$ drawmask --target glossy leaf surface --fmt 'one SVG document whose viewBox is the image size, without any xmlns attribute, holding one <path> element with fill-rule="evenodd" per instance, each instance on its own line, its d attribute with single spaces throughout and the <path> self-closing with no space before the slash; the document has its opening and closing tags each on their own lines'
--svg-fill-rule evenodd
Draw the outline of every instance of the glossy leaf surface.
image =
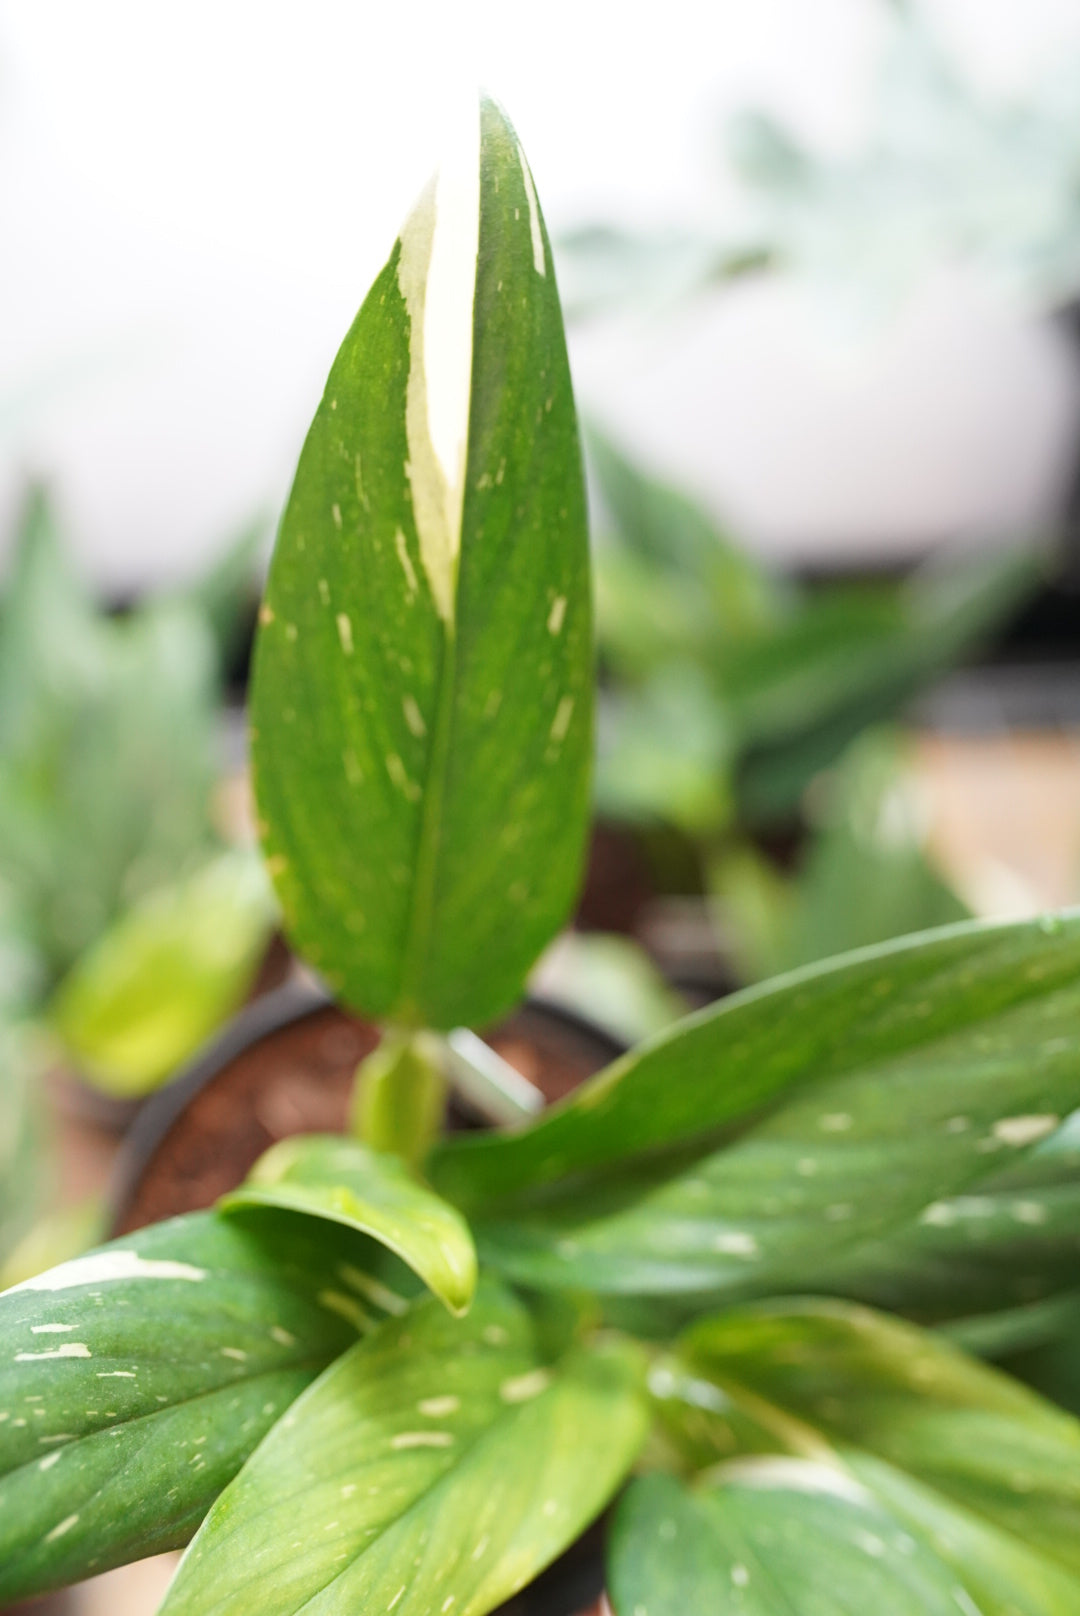
<svg viewBox="0 0 1080 1616">
<path fill-rule="evenodd" d="M 514 1000 L 535 957 L 564 919 L 576 891 L 585 831 L 591 746 L 592 676 L 586 517 L 575 415 L 551 256 L 531 177 L 515 135 L 497 106 L 482 102 L 479 147 L 424 194 L 342 346 L 304 448 L 271 569 L 256 655 L 253 710 L 255 780 L 266 849 L 291 938 L 340 996 L 372 1016 L 442 1028 L 487 1021 Z"/>
<path fill-rule="evenodd" d="M 476 1286 L 476 1254 L 469 1228 L 459 1213 L 421 1184 L 398 1158 L 368 1149 L 352 1140 L 338 1136 L 307 1135 L 281 1141 L 262 1157 L 243 1186 L 222 1200 L 224 1211 L 256 1206 L 279 1207 L 344 1224 L 383 1243 L 411 1268 L 454 1314 L 466 1311 Z"/>
<path fill-rule="evenodd" d="M 632 1462 L 646 1428 L 637 1357 L 624 1348 L 576 1349 L 550 1367 L 540 1360 L 528 1314 L 508 1294 L 483 1286 L 467 1319 L 456 1322 L 431 1298 L 385 1326 L 334 1365 L 291 1410 L 212 1511 L 184 1561 L 163 1608 L 163 1616 L 288 1616 L 351 1616 L 360 1609 L 416 1616 L 434 1610 L 481 1616 L 530 1580 L 603 1507 Z"/>
<path fill-rule="evenodd" d="M 715 1484 L 689 1490 L 668 1476 L 651 1476 L 635 1483 L 619 1509 L 609 1553 L 609 1582 L 615 1616 L 686 1616 L 690 1612 L 721 1616 L 854 1616 L 972 1616 L 973 1606 L 958 1599 L 955 1574 L 923 1543 L 917 1541 L 868 1492 L 837 1471 L 807 1460 L 748 1460 L 718 1474 Z"/>
<path fill-rule="evenodd" d="M 368 1277 L 368 1244 L 350 1231 L 268 1211 L 245 1223 L 200 1213 L 152 1227 L 37 1276 L 0 1296 L 0 1599 L 15 1599 L 187 1541 L 215 1497 L 301 1389 L 380 1315 L 372 1297 L 386 1293 Z"/>
<path fill-rule="evenodd" d="M 882 1460 L 1017 1539 L 1064 1571 L 1080 1572 L 1080 1424 L 1010 1378 L 961 1353 L 940 1338 L 882 1314 L 840 1303 L 794 1301 L 735 1310 L 696 1326 L 681 1343 L 679 1358 L 692 1374 L 725 1388 L 737 1401 L 742 1390 L 823 1437 L 835 1451 L 862 1450 Z"/>
<path fill-rule="evenodd" d="M 623 1209 L 629 1217 L 650 1184 L 661 1194 L 677 1173 L 697 1180 L 696 1161 L 711 1155 L 706 1189 L 670 1190 L 676 1200 L 702 1199 L 701 1237 L 663 1251 L 665 1261 L 708 1245 L 710 1265 L 729 1218 L 738 1230 L 780 1241 L 779 1257 L 794 1251 L 810 1227 L 832 1227 L 837 1241 L 855 1236 L 839 1228 L 857 1214 L 866 1237 L 951 1188 L 957 1190 L 1047 1134 L 1080 1097 L 1080 1053 L 1071 1034 L 1080 1005 L 1080 920 L 1074 914 L 1035 923 L 959 926 L 852 955 L 732 996 L 619 1060 L 528 1128 L 516 1134 L 448 1141 L 432 1160 L 435 1187 L 468 1206 L 514 1205 L 525 1216 L 525 1191 L 577 1174 L 589 1175 L 569 1216 L 574 1222 Z M 636 1155 L 652 1159 L 624 1170 L 608 1194 L 597 1170 Z M 586 1204 L 594 1188 L 609 1204 Z M 735 1144 L 718 1153 L 724 1129 Z M 684 1221 L 689 1207 L 679 1203 L 672 1215 Z M 835 1205 L 852 1210 L 826 1216 Z"/>
</svg>

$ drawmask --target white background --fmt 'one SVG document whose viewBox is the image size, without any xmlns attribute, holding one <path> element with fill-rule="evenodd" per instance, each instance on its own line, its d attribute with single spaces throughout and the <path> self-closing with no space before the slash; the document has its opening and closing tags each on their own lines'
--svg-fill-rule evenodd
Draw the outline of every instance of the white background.
<svg viewBox="0 0 1080 1616">
<path fill-rule="evenodd" d="M 255 508 L 278 506 L 332 354 L 436 154 L 447 106 L 479 80 L 500 97 L 517 123 L 552 230 L 599 215 L 632 223 L 673 220 L 719 195 L 717 128 L 746 102 L 765 102 L 837 149 L 858 136 L 885 8 L 871 0 L 623 0 L 485 0 L 294 0 L 7 0 L 0 10 L 0 566 L 19 482 L 30 470 L 52 477 L 88 571 L 110 590 L 187 572 Z M 856 350 L 835 342 L 813 307 L 781 286 L 752 287 L 671 324 L 589 331 L 574 343 L 579 389 L 589 406 L 728 513 L 751 542 L 778 554 L 867 553 L 1035 518 L 1054 502 L 1072 430 L 1078 389 L 1069 358 L 1051 335 L 955 276 L 930 287 L 881 338 Z M 1021 87 L 1063 47 L 1080 48 L 1080 0 L 928 0 L 929 10 L 987 84 Z"/>
</svg>

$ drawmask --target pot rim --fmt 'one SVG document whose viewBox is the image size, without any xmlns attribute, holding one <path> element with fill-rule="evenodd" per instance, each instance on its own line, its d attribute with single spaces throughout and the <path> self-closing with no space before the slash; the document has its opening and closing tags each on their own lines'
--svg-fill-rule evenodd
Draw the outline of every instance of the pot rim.
<svg viewBox="0 0 1080 1616">
<path fill-rule="evenodd" d="M 353 1014 L 316 982 L 299 977 L 286 982 L 238 1011 L 199 1054 L 164 1086 L 150 1094 L 141 1105 L 124 1138 L 115 1162 L 107 1194 L 110 1229 L 115 1229 L 158 1148 L 193 1100 L 235 1059 L 274 1034 L 331 1008 L 345 1015 Z M 613 1061 L 626 1052 L 627 1045 L 583 1014 L 542 995 L 527 995 L 514 1009 L 528 1009 L 592 1039 Z"/>
</svg>

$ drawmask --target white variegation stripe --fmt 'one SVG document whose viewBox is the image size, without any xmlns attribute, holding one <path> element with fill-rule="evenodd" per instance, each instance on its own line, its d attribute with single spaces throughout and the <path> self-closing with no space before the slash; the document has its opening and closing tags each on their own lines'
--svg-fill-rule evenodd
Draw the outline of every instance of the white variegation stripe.
<svg viewBox="0 0 1080 1616">
<path fill-rule="evenodd" d="M 465 482 L 472 371 L 473 323 L 480 212 L 480 109 L 474 102 L 468 124 L 451 148 L 434 181 L 428 186 L 402 231 L 398 281 L 410 319 L 410 367 L 407 390 L 406 423 L 409 458 L 407 465 L 422 562 L 440 617 L 452 623 Z"/>
<path fill-rule="evenodd" d="M 529 208 L 529 222 L 535 272 L 542 276 L 546 276 L 546 264 L 539 210 L 535 189 L 530 170 L 522 147 L 518 142 L 517 151 Z"/>
</svg>

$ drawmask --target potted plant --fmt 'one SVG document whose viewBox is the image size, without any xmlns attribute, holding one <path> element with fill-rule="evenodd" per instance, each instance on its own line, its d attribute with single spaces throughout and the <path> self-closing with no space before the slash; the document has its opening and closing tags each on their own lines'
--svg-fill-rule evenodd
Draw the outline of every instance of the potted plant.
<svg viewBox="0 0 1080 1616">
<path fill-rule="evenodd" d="M 1045 1295 L 1058 1300 L 1073 1280 L 1048 1209 L 1061 1121 L 1080 1101 L 1080 916 L 1001 926 L 962 924 L 798 972 L 705 1009 L 629 1053 L 524 1128 L 440 1137 L 444 1041 L 459 1024 L 483 1025 L 515 1003 L 531 961 L 571 908 L 587 825 L 592 664 L 584 498 L 558 297 L 533 180 L 506 116 L 484 100 L 471 152 L 424 193 L 343 344 L 304 449 L 270 573 L 254 670 L 253 744 L 262 839 L 290 937 L 341 1000 L 382 1023 L 383 1039 L 359 1067 L 353 1133 L 283 1140 L 218 1207 L 147 1228 L 26 1281 L 0 1298 L 0 1598 L 17 1599 L 194 1538 L 162 1607 L 167 1616 L 358 1612 L 479 1616 L 518 1595 L 629 1485 L 608 1536 L 608 1594 L 617 1616 L 684 1616 L 687 1610 L 1063 1616 L 1080 1608 L 1080 1423 L 920 1324 L 847 1300 L 893 1281 L 897 1308 L 1011 1324 L 1014 1295 L 975 1280 L 957 1204 L 975 1193 L 1031 1208 L 1009 1222 Z"/>
</svg>

